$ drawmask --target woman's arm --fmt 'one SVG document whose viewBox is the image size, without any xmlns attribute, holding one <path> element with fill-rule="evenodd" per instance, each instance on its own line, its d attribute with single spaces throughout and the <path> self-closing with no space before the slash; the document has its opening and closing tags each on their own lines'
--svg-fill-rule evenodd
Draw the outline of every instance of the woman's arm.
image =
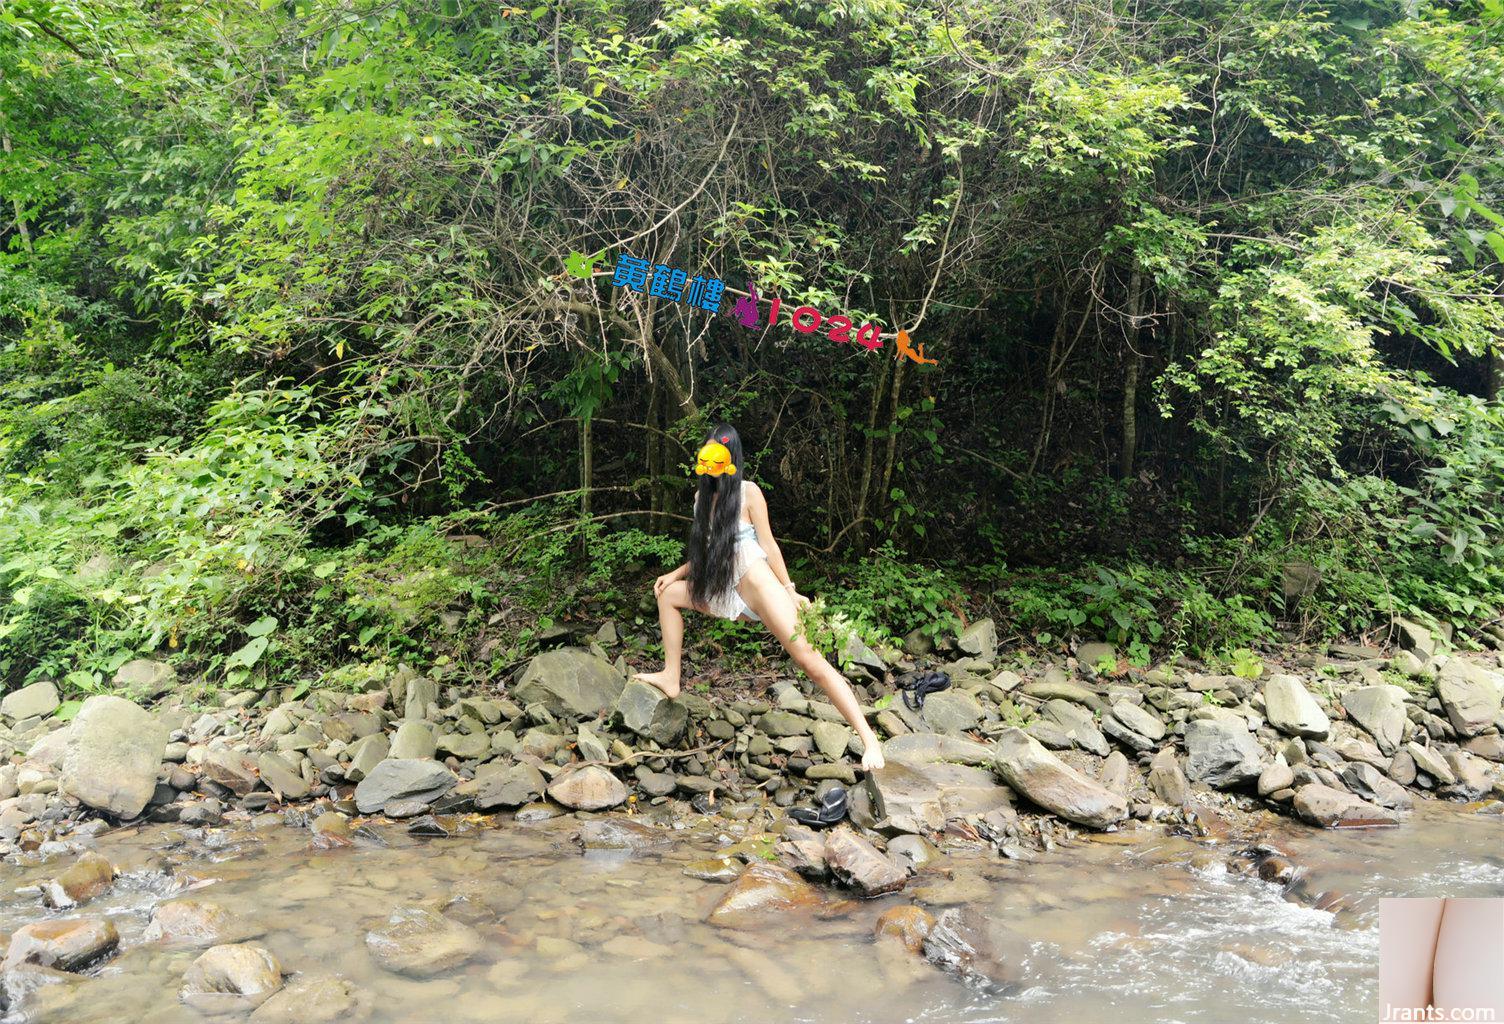
<svg viewBox="0 0 1504 1024">
<path fill-rule="evenodd" d="M 747 482 L 744 486 L 744 499 L 748 505 L 749 516 L 757 534 L 758 542 L 766 554 L 769 566 L 778 580 L 792 593 L 796 593 L 779 546 L 771 530 L 766 500 L 760 489 L 757 485 Z"/>
<path fill-rule="evenodd" d="M 661 575 L 655 579 L 654 588 L 655 597 L 661 594 L 664 589 L 674 583 L 687 578 L 689 571 L 689 563 L 685 562 L 678 568 L 668 573 Z"/>
</svg>

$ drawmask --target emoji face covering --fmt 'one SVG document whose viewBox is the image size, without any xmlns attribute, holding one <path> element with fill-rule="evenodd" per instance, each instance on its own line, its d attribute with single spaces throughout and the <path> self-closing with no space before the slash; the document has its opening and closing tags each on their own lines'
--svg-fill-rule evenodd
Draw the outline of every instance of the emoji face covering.
<svg viewBox="0 0 1504 1024">
<path fill-rule="evenodd" d="M 695 471 L 696 475 L 706 475 L 719 476 L 723 474 L 736 475 L 737 467 L 732 463 L 729 449 L 722 443 L 712 440 L 703 445 L 698 453 Z"/>
</svg>

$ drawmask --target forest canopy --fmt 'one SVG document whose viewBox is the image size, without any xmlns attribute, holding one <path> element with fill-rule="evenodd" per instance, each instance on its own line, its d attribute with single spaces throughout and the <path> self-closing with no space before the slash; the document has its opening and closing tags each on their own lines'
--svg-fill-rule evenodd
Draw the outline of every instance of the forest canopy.
<svg viewBox="0 0 1504 1024">
<path fill-rule="evenodd" d="M 1503 489 L 1504 1 L 1370 3 L 1299 0 L 738 0 L 501 4 L 348 0 L 9 0 L 0 18 L 0 677 L 98 689 L 131 657 L 168 656 L 228 685 L 297 680 L 375 659 L 452 657 L 481 671 L 522 657 L 553 624 L 581 610 L 641 616 L 645 581 L 679 561 L 695 450 L 712 422 L 735 422 L 798 574 L 874 641 L 990 613 L 1026 647 L 1107 638 L 1138 662 L 1161 650 L 1216 656 L 1279 636 L 1362 635 L 1403 614 L 1467 632 L 1497 618 L 1504 601 L 1500 494 Z M 758 327 L 565 272 L 569 253 L 637 256 L 913 336 L 937 366 L 775 325 Z"/>
</svg>

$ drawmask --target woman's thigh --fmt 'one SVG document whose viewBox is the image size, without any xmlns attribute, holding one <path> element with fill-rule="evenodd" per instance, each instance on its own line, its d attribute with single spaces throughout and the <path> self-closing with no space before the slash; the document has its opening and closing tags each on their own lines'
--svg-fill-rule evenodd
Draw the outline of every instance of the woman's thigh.
<svg viewBox="0 0 1504 1024">
<path fill-rule="evenodd" d="M 660 599 L 674 608 L 694 610 L 705 613 L 705 609 L 696 606 L 693 602 L 688 581 L 680 580 L 671 584 L 664 589 Z"/>
<path fill-rule="evenodd" d="M 1431 1000 L 1432 969 L 1440 924 L 1445 900 L 1431 898 L 1388 898 L 1380 902 L 1380 963 L 1379 982 L 1381 1006 L 1396 1008 L 1392 1017 L 1385 1011 L 1382 1019 L 1404 1019 L 1402 1009 L 1424 1008 Z"/>
<path fill-rule="evenodd" d="M 1445 902 L 1434 961 L 1432 1004 L 1441 1010 L 1491 1009 L 1493 1017 L 1478 1015 L 1467 1019 L 1504 1020 L 1504 899 L 1459 899 L 1447 898 Z"/>
<path fill-rule="evenodd" d="M 787 646 L 797 626 L 797 611 L 792 598 L 787 591 L 779 582 L 765 561 L 759 560 L 748 567 L 736 589 L 743 600 L 760 618 L 779 642 Z"/>
</svg>

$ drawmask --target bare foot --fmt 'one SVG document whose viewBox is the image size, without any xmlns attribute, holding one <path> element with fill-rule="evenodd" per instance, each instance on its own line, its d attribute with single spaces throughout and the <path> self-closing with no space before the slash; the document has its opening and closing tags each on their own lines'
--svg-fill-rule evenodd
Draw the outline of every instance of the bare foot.
<svg viewBox="0 0 1504 1024">
<path fill-rule="evenodd" d="M 862 768 L 866 771 L 875 771 L 885 767 L 885 760 L 880 743 L 874 739 L 866 743 L 862 759 Z"/>
<path fill-rule="evenodd" d="M 674 698 L 679 695 L 681 688 L 677 674 L 670 674 L 665 670 L 651 673 L 635 673 L 632 678 L 648 683 L 659 689 L 669 698 Z"/>
</svg>

